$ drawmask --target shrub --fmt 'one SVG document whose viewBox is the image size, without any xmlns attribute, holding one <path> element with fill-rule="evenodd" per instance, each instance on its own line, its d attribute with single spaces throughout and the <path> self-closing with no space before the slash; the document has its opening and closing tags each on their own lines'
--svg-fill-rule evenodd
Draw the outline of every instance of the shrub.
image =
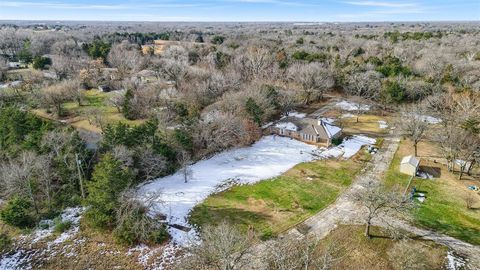
<svg viewBox="0 0 480 270">
<path fill-rule="evenodd" d="M 22 228 L 32 227 L 34 224 L 34 218 L 30 215 L 32 205 L 31 205 L 30 201 L 20 197 L 15 197 L 7 202 L 5 208 L 0 211 L 0 217 L 6 224 L 17 227 Z"/>
<path fill-rule="evenodd" d="M 343 141 L 343 138 L 333 138 L 332 140 L 332 144 L 336 146 L 340 145 Z"/>
<path fill-rule="evenodd" d="M 225 37 L 217 35 L 213 37 L 211 41 L 214 44 L 220 45 L 221 44 L 225 41 Z"/>
<path fill-rule="evenodd" d="M 72 223 L 70 220 L 62 221 L 61 217 L 58 217 L 54 219 L 54 231 L 57 233 L 62 233 L 66 231 L 71 228 Z"/>
<path fill-rule="evenodd" d="M 273 236 L 273 232 L 271 228 L 265 228 L 262 232 L 260 236 L 260 239 L 264 241 L 271 239 Z"/>
<path fill-rule="evenodd" d="M 46 57 L 39 56 L 35 56 L 33 59 L 33 68 L 38 70 L 39 69 L 45 69 L 47 65 L 51 65 L 52 64 L 52 60 L 50 58 Z"/>
</svg>

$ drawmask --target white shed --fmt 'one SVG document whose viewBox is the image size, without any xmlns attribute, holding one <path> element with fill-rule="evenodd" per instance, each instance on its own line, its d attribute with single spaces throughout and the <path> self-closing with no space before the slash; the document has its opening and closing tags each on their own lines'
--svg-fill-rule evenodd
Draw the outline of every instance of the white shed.
<svg viewBox="0 0 480 270">
<path fill-rule="evenodd" d="M 405 156 L 402 160 L 400 166 L 400 172 L 406 174 L 413 176 L 416 175 L 417 169 L 418 171 L 419 163 L 420 161 L 415 157 L 412 155 L 408 155 L 410 156 Z"/>
</svg>

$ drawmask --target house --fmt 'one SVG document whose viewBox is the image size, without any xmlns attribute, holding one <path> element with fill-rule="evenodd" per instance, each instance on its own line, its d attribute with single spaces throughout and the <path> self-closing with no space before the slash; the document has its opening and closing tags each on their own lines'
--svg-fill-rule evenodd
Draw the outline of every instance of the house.
<svg viewBox="0 0 480 270">
<path fill-rule="evenodd" d="M 406 156 L 401 160 L 400 167 L 400 172 L 411 176 L 415 176 L 418 170 L 419 166 L 419 159 L 418 159 L 412 155 L 408 155 L 410 156 Z"/>
<path fill-rule="evenodd" d="M 339 138 L 342 134 L 342 129 L 323 119 L 302 118 L 292 117 L 285 117 L 276 123 L 268 127 L 270 133 L 295 139 L 308 143 L 321 144 L 328 146 L 332 145 L 332 140 Z"/>
</svg>

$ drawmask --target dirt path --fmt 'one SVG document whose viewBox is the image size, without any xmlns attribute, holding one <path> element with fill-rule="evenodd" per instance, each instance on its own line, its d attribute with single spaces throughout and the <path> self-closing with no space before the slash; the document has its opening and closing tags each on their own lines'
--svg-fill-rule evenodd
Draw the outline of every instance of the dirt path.
<svg viewBox="0 0 480 270">
<path fill-rule="evenodd" d="M 339 196 L 335 202 L 325 209 L 311 217 L 286 233 L 300 237 L 307 235 L 314 235 L 320 238 L 327 236 L 338 224 L 363 224 L 365 213 L 364 209 L 351 200 L 351 195 L 360 192 L 371 183 L 378 184 L 382 182 L 385 173 L 389 167 L 399 144 L 399 137 L 389 137 L 385 138 L 384 145 L 380 150 L 365 167 L 352 184 L 343 194 Z M 480 247 L 469 244 L 457 239 L 432 231 L 415 227 L 404 221 L 389 217 L 384 217 L 381 219 L 388 221 L 388 226 L 392 226 L 412 233 L 419 236 L 424 239 L 430 240 L 444 245 L 455 251 L 455 252 L 468 258 L 470 266 L 474 269 L 480 269 Z M 265 242 L 255 247 L 255 254 L 260 254 L 268 248 L 268 242 Z M 374 225 L 384 227 L 388 227 L 385 222 L 374 221 Z M 261 264 L 255 263 L 258 268 Z"/>
</svg>

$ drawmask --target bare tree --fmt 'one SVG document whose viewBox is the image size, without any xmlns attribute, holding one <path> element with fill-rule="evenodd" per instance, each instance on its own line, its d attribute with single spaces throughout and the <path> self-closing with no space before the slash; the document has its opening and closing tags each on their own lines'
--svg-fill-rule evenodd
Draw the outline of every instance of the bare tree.
<svg viewBox="0 0 480 270">
<path fill-rule="evenodd" d="M 53 107 L 58 117 L 62 116 L 62 107 L 63 103 L 70 101 L 77 100 L 79 99 L 79 87 L 76 81 L 71 80 L 67 80 L 47 87 L 42 93 L 42 102 L 45 106 L 49 107 Z"/>
<path fill-rule="evenodd" d="M 289 70 L 289 75 L 290 80 L 300 85 L 302 90 L 303 103 L 308 104 L 312 101 L 314 101 L 322 98 L 325 92 L 329 90 L 334 86 L 335 82 L 331 72 L 320 64 L 318 63 L 311 63 L 306 65 L 304 64 L 296 64 L 292 66 Z"/>
<path fill-rule="evenodd" d="M 299 238 L 291 236 L 285 236 L 285 237 L 273 240 L 273 241 L 269 246 L 267 253 L 263 259 L 269 270 L 291 270 L 314 269 L 322 270 L 330 269 L 343 258 L 343 256 L 346 252 L 345 248 L 333 242 L 323 243 L 318 239 L 311 237 Z M 322 243 L 326 245 L 325 247 L 321 247 Z"/>
<path fill-rule="evenodd" d="M 347 93 L 351 95 L 354 99 L 356 103 L 357 109 L 357 116 L 356 120 L 358 123 L 359 116 L 366 101 L 370 101 L 375 99 L 380 95 L 381 84 L 380 80 L 381 76 L 378 72 L 372 71 L 368 71 L 360 73 L 357 72 L 352 74 L 347 77 L 347 81 L 345 89 Z"/>
<path fill-rule="evenodd" d="M 184 150 L 181 150 L 177 157 L 177 160 L 180 165 L 180 171 L 184 179 L 184 182 L 187 183 L 189 178 L 191 178 L 193 174 L 193 172 L 190 167 L 190 166 L 192 163 L 191 157 L 190 153 Z"/>
<path fill-rule="evenodd" d="M 141 149 L 138 154 L 138 158 L 139 172 L 143 179 L 147 180 L 151 180 L 161 176 L 161 174 L 165 172 L 167 164 L 167 160 L 162 156 L 157 154 L 149 148 L 145 149 Z"/>
<path fill-rule="evenodd" d="M 39 172 L 38 158 L 33 152 L 23 152 L 17 160 L 11 159 L 4 163 L 0 164 L 0 185 L 2 188 L 2 192 L 3 196 L 8 197 L 15 195 L 25 196 L 25 197 L 29 198 L 33 205 L 37 216 L 39 213 L 39 201 L 35 193 L 35 179 Z"/>
<path fill-rule="evenodd" d="M 365 231 L 364 235 L 369 238 L 371 237 L 370 228 L 374 219 L 381 218 L 385 215 L 400 214 L 406 214 L 414 205 L 408 200 L 404 200 L 399 193 L 388 190 L 382 186 L 375 186 L 371 183 L 361 192 L 356 193 L 352 195 L 352 199 L 361 205 L 367 212 L 365 216 Z"/>
<path fill-rule="evenodd" d="M 418 107 L 413 106 L 411 107 L 407 107 L 402 109 L 401 114 L 399 121 L 398 121 L 400 129 L 403 135 L 407 137 L 411 140 L 415 150 L 415 156 L 418 156 L 418 152 L 417 150 L 419 142 L 423 139 L 426 132 L 428 128 L 428 123 L 425 121 L 424 116 L 418 113 Z"/>
<path fill-rule="evenodd" d="M 247 256 L 250 255 L 250 248 L 255 238 L 250 234 L 244 235 L 235 227 L 223 221 L 218 226 L 208 225 L 204 226 L 200 235 L 201 242 L 196 242 L 188 249 L 189 255 L 183 258 L 179 265 L 179 269 L 188 269 L 195 270 L 206 269 L 229 270 L 244 269 L 243 267 L 248 263 Z"/>
<path fill-rule="evenodd" d="M 129 74 L 140 71 L 144 68 L 145 64 L 145 59 L 137 46 L 128 43 L 126 41 L 114 45 L 111 49 L 107 58 L 110 65 L 117 68 L 121 79 L 125 78 Z"/>
</svg>

